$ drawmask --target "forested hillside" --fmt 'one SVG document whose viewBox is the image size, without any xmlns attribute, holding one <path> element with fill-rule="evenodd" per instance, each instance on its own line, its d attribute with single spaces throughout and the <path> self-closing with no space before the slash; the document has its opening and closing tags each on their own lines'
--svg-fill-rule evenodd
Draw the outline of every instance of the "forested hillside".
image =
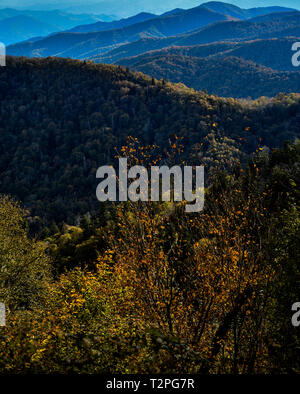
<svg viewBox="0 0 300 394">
<path fill-rule="evenodd" d="M 33 39 L 7 47 L 6 66 L 0 67 L 0 374 L 71 374 L 105 374 L 149 374 L 198 374 L 202 383 L 202 375 L 300 375 L 300 73 L 292 59 L 294 44 L 300 40 L 300 12 L 282 7 L 260 7 L 249 9 L 214 1 L 187 10 L 175 8 L 162 15 L 152 14 L 152 7 L 185 6 L 178 0 L 150 3 L 140 0 L 95 3 L 94 9 L 111 14 L 119 7 L 118 14 L 128 16 L 135 7 L 149 11 L 119 20 L 110 15 L 102 22 L 97 15 L 72 15 L 58 11 L 34 11 L 21 15 L 10 9 L 0 11 L 0 42 L 2 25 L 8 40 L 44 30 L 47 35 L 47 25 L 77 27 L 71 31 Z M 100 166 L 113 166 L 116 176 L 102 192 L 112 191 L 114 201 L 100 202 Z M 128 170 L 138 171 L 135 179 L 128 173 L 126 198 L 120 198 L 120 189 L 120 173 L 119 158 L 127 158 Z M 198 203 L 200 191 L 205 199 L 198 212 L 188 212 L 194 196 Z M 153 179 L 154 165 L 167 175 Z M 204 167 L 205 182 L 199 181 L 199 166 Z M 73 9 L 82 10 L 90 6 L 79 1 Z M 143 166 L 149 176 L 143 178 L 139 168 Z M 135 188 L 137 200 L 127 199 Z M 178 201 L 181 193 L 187 201 Z M 181 185 L 177 179 L 183 174 Z"/>
<path fill-rule="evenodd" d="M 132 44 L 125 45 L 108 53 L 107 55 L 93 57 L 92 60 L 98 62 L 121 64 L 126 62 L 134 64 L 136 63 L 143 64 L 143 62 L 150 64 L 151 60 L 159 56 L 163 57 L 176 56 L 187 57 L 206 58 L 217 61 L 225 59 L 229 57 L 237 57 L 266 67 L 271 68 L 275 71 L 298 71 L 293 65 L 291 59 L 293 53 L 291 49 L 296 39 L 295 37 L 282 38 L 262 39 L 247 41 L 230 42 L 226 41 L 207 44 L 188 46 L 172 46 L 162 49 L 156 48 L 156 44 L 160 45 L 158 40 L 153 40 L 153 48 L 151 51 L 138 55 L 142 50 L 140 45 L 140 50 Z M 175 72 L 177 71 L 170 67 L 170 72 Z M 121 56 L 126 59 L 120 59 Z"/>
<path fill-rule="evenodd" d="M 0 112 L 1 116 L 0 137 L 0 192 L 12 194 L 25 203 L 31 209 L 32 219 L 38 229 L 52 222 L 60 223 L 64 221 L 71 224 L 81 215 L 96 209 L 97 205 L 95 194 L 96 182 L 95 176 L 97 167 L 113 161 L 115 154 L 114 147 L 119 148 L 126 143 L 127 136 L 137 137 L 145 144 L 156 144 L 163 147 L 168 146 L 168 140 L 175 135 L 182 137 L 187 157 L 191 156 L 195 163 L 204 162 L 210 167 L 223 160 L 227 167 L 235 156 L 246 162 L 250 154 L 259 147 L 266 146 L 270 148 L 282 146 L 285 140 L 293 141 L 299 136 L 300 106 L 300 96 L 293 94 L 279 96 L 271 100 L 263 99 L 251 102 L 220 98 L 189 89 L 181 84 L 175 85 L 126 70 L 126 68 L 62 59 L 39 59 L 9 58 L 7 67 L 0 69 Z"/>
<path fill-rule="evenodd" d="M 192 88 L 199 90 L 205 90 L 209 93 L 224 97 L 247 98 L 249 97 L 253 99 L 263 96 L 272 97 L 276 96 L 279 92 L 292 93 L 300 93 L 300 73 L 296 71 L 285 72 L 281 71 L 277 71 L 234 56 L 212 56 L 209 58 L 196 58 L 191 56 L 169 55 L 166 50 L 161 54 L 159 50 L 157 54 L 148 54 L 122 60 L 117 63 L 129 67 L 134 70 L 143 72 L 159 79 L 164 78 L 172 82 L 177 83 L 181 82 Z"/>
</svg>

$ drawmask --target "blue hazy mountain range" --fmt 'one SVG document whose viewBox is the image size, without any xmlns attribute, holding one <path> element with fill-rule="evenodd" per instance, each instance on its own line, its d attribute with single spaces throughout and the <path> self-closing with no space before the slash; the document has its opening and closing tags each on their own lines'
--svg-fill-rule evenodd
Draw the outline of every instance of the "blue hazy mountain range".
<svg viewBox="0 0 300 394">
<path fill-rule="evenodd" d="M 64 0 L 60 1 L 54 0 L 39 4 L 31 0 L 2 0 L 0 8 L 0 42 L 8 45 L 31 39 L 35 41 L 45 36 L 63 31 L 86 32 L 98 32 L 113 29 L 118 29 L 151 19 L 161 14 L 170 15 L 181 12 L 190 7 L 199 6 L 199 0 L 166 0 L 162 2 L 154 0 L 148 3 L 143 0 L 89 0 L 85 3 L 80 0 Z M 211 23 L 228 17 L 240 19 L 248 19 L 262 14 L 262 5 L 269 4 L 269 0 L 262 1 L 244 0 L 232 0 L 232 4 L 227 4 L 220 2 L 201 3 L 205 7 L 223 16 L 219 18 L 208 18 L 207 23 Z M 244 3 L 250 6 L 261 6 L 250 10 L 240 9 L 233 3 Z M 198 24 L 191 22 L 189 31 L 205 24 L 202 19 Z M 265 13 L 277 12 L 281 10 L 268 7 Z M 272 0 L 271 5 L 282 4 L 282 1 Z M 300 0 L 293 0 L 292 5 L 295 7 Z M 17 8 L 2 8 L 6 5 Z M 187 31 L 185 26 L 181 32 Z M 177 34 L 180 30 L 172 32 Z M 288 1 L 283 2 L 287 6 Z M 21 9 L 26 5 L 27 9 Z"/>
<path fill-rule="evenodd" d="M 186 10 L 176 10 L 160 16 L 146 13 L 139 14 L 126 20 L 105 23 L 101 22 L 79 26 L 70 32 L 64 32 L 10 46 L 7 49 L 8 54 L 24 56 L 58 56 L 85 59 L 97 56 L 109 55 L 109 51 L 122 50 L 117 59 L 129 56 L 124 47 L 130 45 L 136 45 L 139 49 L 136 55 L 152 49 L 150 39 L 159 39 L 162 46 L 153 49 L 160 49 L 169 45 L 177 45 L 178 41 L 183 41 L 180 35 L 189 33 L 184 45 L 194 45 L 229 39 L 235 40 L 274 37 L 281 37 L 285 34 L 297 35 L 300 28 L 299 18 L 300 12 L 288 8 L 276 7 L 258 8 L 246 10 L 226 3 L 216 2 L 209 2 L 197 7 Z M 265 15 L 270 15 L 269 20 L 261 23 L 257 21 L 251 23 L 250 19 Z M 1 24 L 0 26 L 0 42 L 1 40 Z M 145 41 L 140 45 L 141 40 Z"/>
<path fill-rule="evenodd" d="M 49 10 L 58 9 L 74 13 L 87 13 L 115 15 L 118 17 L 125 17 L 132 16 L 141 12 L 148 12 L 160 14 L 176 8 L 182 8 L 186 9 L 198 6 L 202 3 L 201 0 L 150 0 L 89 0 L 85 1 L 79 0 L 46 0 L 45 2 L 37 0 L 1 0 L 1 7 L 8 7 L 20 9 Z M 231 4 L 244 8 L 248 8 L 272 6 L 279 6 L 300 9 L 300 0 L 231 0 Z"/>
<path fill-rule="evenodd" d="M 121 65 L 153 76 L 159 79 L 163 78 L 175 82 L 182 82 L 195 89 L 205 89 L 219 95 L 239 97 L 257 97 L 261 95 L 273 96 L 280 92 L 300 91 L 299 71 L 293 69 L 291 62 L 291 49 L 293 42 L 300 40 L 300 11 L 293 9 L 275 6 L 243 9 L 228 3 L 216 2 L 209 2 L 187 10 L 176 8 L 160 15 L 143 12 L 131 17 L 109 22 L 100 21 L 76 26 L 70 30 L 28 40 L 7 47 L 8 55 L 36 57 L 59 56 Z M 253 81 L 251 88 L 243 89 L 250 79 Z M 15 34 L 11 29 L 11 37 Z"/>
<path fill-rule="evenodd" d="M 101 21 L 111 21 L 113 17 L 90 14 L 73 14 L 58 10 L 46 11 L 22 10 L 18 10 L 10 8 L 0 9 L 0 41 L 7 45 L 32 38 L 36 36 L 44 36 L 52 33 L 69 29 L 80 24 L 89 24 Z"/>
<path fill-rule="evenodd" d="M 59 10 L 25 10 L 9 8 L 2 8 L 0 11 L 0 41 L 7 45 L 31 39 L 38 40 L 36 39 L 50 34 L 68 30 L 79 32 L 98 32 L 113 29 L 119 29 L 140 22 L 157 17 L 157 14 L 142 12 L 130 17 L 119 20 L 115 15 L 95 14 L 74 14 Z M 244 19 L 251 17 L 256 16 L 256 12 L 247 11 L 231 5 L 227 5 L 223 3 L 214 2 L 209 4 L 214 5 L 209 9 L 222 15 L 221 20 L 225 14 L 235 18 Z M 203 25 L 203 19 L 201 22 L 195 25 L 192 20 L 189 30 L 199 27 Z M 169 15 L 183 11 L 181 8 L 175 8 L 165 14 Z M 219 18 L 208 18 L 206 22 L 213 22 L 221 19 Z M 261 14 L 261 8 L 259 8 L 258 16 Z M 114 20 L 116 20 L 112 23 L 106 23 Z M 267 12 L 272 12 L 269 8 Z M 186 31 L 185 27 L 182 31 Z"/>
</svg>

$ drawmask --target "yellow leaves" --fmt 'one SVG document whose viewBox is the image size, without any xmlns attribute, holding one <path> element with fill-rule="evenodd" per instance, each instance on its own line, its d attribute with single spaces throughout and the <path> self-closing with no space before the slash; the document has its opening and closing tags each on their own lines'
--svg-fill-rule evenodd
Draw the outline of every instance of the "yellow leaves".
<svg viewBox="0 0 300 394">
<path fill-rule="evenodd" d="M 49 289 L 48 311 L 35 319 L 36 323 L 31 325 L 30 339 L 33 349 L 32 362 L 42 362 L 47 352 L 52 355 L 54 345 L 63 349 L 76 348 L 78 336 L 96 333 L 102 348 L 116 338 L 121 342 L 140 332 L 145 333 L 149 327 L 158 327 L 165 336 L 172 334 L 202 356 L 210 357 L 216 333 L 227 315 L 235 308 L 237 300 L 248 287 L 256 290 L 272 279 L 272 269 L 267 270 L 263 256 L 257 262 L 257 240 L 253 234 L 257 228 L 251 219 L 260 219 L 264 214 L 249 200 L 244 201 L 241 190 L 232 190 L 233 197 L 231 201 L 222 194 L 211 203 L 218 207 L 215 212 L 205 212 L 194 217 L 177 214 L 172 206 L 149 204 L 140 205 L 120 204 L 116 207 L 117 220 L 108 227 L 107 241 L 109 246 L 99 258 L 93 272 L 83 271 L 78 269 L 61 276 Z M 257 300 L 255 290 L 241 309 L 246 315 L 246 325 L 253 317 L 250 312 Z M 233 347 L 230 333 L 218 342 L 223 348 L 224 357 L 230 359 Z M 139 146 L 130 148 L 122 147 L 122 154 L 146 152 Z M 142 357 L 142 351 L 136 351 L 132 357 Z M 245 335 L 245 331 L 241 330 L 241 336 Z"/>
<path fill-rule="evenodd" d="M 40 348 L 42 349 L 38 349 L 31 357 L 31 362 L 36 362 L 41 361 L 39 360 L 43 357 L 43 353 L 48 349 L 44 348 Z"/>
</svg>

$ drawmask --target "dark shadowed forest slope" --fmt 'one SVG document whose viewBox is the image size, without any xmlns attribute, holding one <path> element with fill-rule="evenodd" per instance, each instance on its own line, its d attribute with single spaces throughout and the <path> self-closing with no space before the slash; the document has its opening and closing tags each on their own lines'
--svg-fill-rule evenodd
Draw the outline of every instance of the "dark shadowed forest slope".
<svg viewBox="0 0 300 394">
<path fill-rule="evenodd" d="M 230 57 L 236 57 L 251 61 L 260 65 L 279 71 L 294 71 L 296 70 L 292 63 L 291 58 L 293 53 L 291 49 L 296 40 L 295 37 L 288 37 L 286 38 L 259 39 L 257 40 L 232 42 L 226 41 L 207 44 L 188 46 L 171 46 L 167 48 L 155 50 L 155 39 L 153 45 L 153 50 L 143 54 L 136 56 L 138 54 L 134 50 L 134 45 L 130 44 L 119 48 L 106 55 L 95 57 L 91 60 L 98 62 L 122 64 L 126 62 L 134 64 L 137 62 L 142 65 L 143 61 L 150 63 L 152 58 L 173 56 L 172 55 L 184 57 L 205 58 L 218 60 Z M 127 49 L 134 51 L 126 56 Z M 124 59 L 117 60 L 122 54 Z"/>
<path fill-rule="evenodd" d="M 120 64 L 153 76 L 159 79 L 164 78 L 172 82 L 177 83 L 182 82 L 189 87 L 199 90 L 206 90 L 210 93 L 225 97 L 248 98 L 246 97 L 256 98 L 263 96 L 273 97 L 281 92 L 289 93 L 294 92 L 300 93 L 300 73 L 297 71 L 277 71 L 243 59 L 232 56 L 215 56 L 208 58 L 198 58 L 189 56 L 169 55 L 167 51 L 163 53 L 142 55 L 128 59 L 120 60 Z"/>
<path fill-rule="evenodd" d="M 97 208 L 95 170 L 101 165 L 114 162 L 115 148 L 125 144 L 127 135 L 136 137 L 146 144 L 155 144 L 167 148 L 169 138 L 176 135 L 183 138 L 186 154 L 195 163 L 203 162 L 209 167 L 217 163 L 221 154 L 228 165 L 236 155 L 244 160 L 260 146 L 276 147 L 299 136 L 300 108 L 300 97 L 296 95 L 282 95 L 270 100 L 264 99 L 253 102 L 242 102 L 232 99 L 219 98 L 191 90 L 182 85 L 174 85 L 137 73 L 133 73 L 119 66 L 99 65 L 72 60 L 47 58 L 43 60 L 18 58 L 8 58 L 7 67 L 0 69 L 0 192 L 16 196 L 30 208 L 35 221 L 65 221 L 72 224 L 78 215 Z M 202 142 L 201 154 L 196 152 Z"/>
<path fill-rule="evenodd" d="M 145 38 L 158 38 L 162 40 L 160 48 L 171 44 L 164 39 L 172 37 L 171 43 L 180 46 L 201 44 L 227 40 L 240 40 L 275 37 L 299 36 L 300 32 L 299 28 L 300 12 L 287 12 L 275 13 L 253 19 L 241 20 L 201 6 L 181 11 L 177 13 L 150 18 L 144 14 L 124 21 L 105 25 L 99 24 L 99 32 L 93 24 L 90 30 L 83 28 L 84 32 L 78 33 L 59 33 L 34 42 L 21 43 L 8 47 L 8 54 L 22 56 L 58 56 L 78 58 L 82 59 L 109 52 L 118 46 L 138 41 Z M 132 24 L 136 19 L 137 23 Z"/>
</svg>

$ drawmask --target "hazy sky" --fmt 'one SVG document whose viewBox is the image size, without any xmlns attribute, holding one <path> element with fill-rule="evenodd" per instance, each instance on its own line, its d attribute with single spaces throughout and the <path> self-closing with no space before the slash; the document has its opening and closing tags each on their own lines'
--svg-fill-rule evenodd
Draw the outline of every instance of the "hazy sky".
<svg viewBox="0 0 300 394">
<path fill-rule="evenodd" d="M 39 9 L 47 9 L 56 8 L 79 12 L 83 12 L 113 14 L 123 15 L 128 14 L 132 14 L 144 11 L 159 13 L 164 12 L 177 7 L 186 8 L 190 8 L 201 4 L 205 2 L 200 0 L 0 0 L 0 7 L 30 8 Z M 259 7 L 274 5 L 278 5 L 300 9 L 300 0 L 233 0 L 225 2 L 237 5 L 244 8 Z"/>
</svg>

